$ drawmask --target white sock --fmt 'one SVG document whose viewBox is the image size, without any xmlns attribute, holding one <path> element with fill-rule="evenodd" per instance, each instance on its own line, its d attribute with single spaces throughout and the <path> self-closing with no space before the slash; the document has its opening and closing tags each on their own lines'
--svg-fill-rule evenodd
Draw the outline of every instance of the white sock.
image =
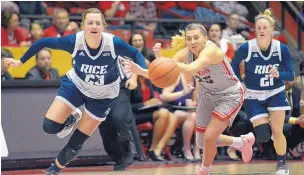
<svg viewBox="0 0 304 175">
<path fill-rule="evenodd" d="M 233 142 L 230 146 L 234 148 L 239 149 L 243 147 L 244 145 L 243 141 L 242 141 L 241 137 L 233 137 Z"/>
<path fill-rule="evenodd" d="M 200 167 L 200 172 L 209 172 L 211 168 L 211 164 L 209 167 L 205 167 L 203 164 L 203 162 Z"/>
</svg>

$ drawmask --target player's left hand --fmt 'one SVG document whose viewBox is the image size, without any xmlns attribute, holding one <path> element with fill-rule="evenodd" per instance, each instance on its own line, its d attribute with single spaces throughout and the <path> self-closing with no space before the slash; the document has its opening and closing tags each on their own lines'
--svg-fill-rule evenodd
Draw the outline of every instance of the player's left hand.
<svg viewBox="0 0 304 175">
<path fill-rule="evenodd" d="M 135 81 L 131 78 L 130 78 L 126 81 L 125 86 L 126 88 L 130 90 L 132 90 L 136 88 L 138 86 L 137 81 Z"/>
<path fill-rule="evenodd" d="M 270 78 L 279 78 L 279 73 L 277 69 L 277 68 L 271 66 L 271 68 L 269 72 L 270 76 L 269 74 Z"/>
</svg>

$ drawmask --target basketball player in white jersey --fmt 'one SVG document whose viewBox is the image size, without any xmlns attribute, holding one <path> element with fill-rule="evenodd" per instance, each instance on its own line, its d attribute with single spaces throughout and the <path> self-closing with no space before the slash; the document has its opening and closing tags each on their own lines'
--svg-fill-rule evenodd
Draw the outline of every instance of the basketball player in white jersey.
<svg viewBox="0 0 304 175">
<path fill-rule="evenodd" d="M 205 29 L 202 25 L 193 23 L 186 26 L 183 36 L 174 36 L 172 42 L 172 48 L 179 51 L 174 55 L 173 59 L 179 63 L 177 63 L 182 73 L 192 74 L 198 79 L 199 85 L 199 92 L 197 112 L 197 123 L 196 130 L 197 134 L 196 138 L 198 146 L 203 150 L 203 159 L 199 175 L 208 175 L 217 150 L 217 146 L 231 146 L 241 151 L 242 153 L 242 158 L 244 162 L 249 162 L 252 157 L 252 146 L 256 140 L 252 133 L 238 137 L 231 137 L 222 134 L 226 127 L 231 124 L 243 104 L 244 92 L 240 82 L 234 74 L 230 65 L 220 48 L 207 39 L 207 33 Z M 138 74 L 145 74 L 145 71 L 137 65 L 131 62 L 126 62 L 131 68 L 131 72 Z M 156 58 L 160 58 L 160 44 L 156 44 L 153 49 L 155 53 Z"/>
<path fill-rule="evenodd" d="M 46 133 L 51 134 L 59 134 L 65 132 L 59 136 L 63 137 L 67 134 L 66 130 L 71 130 L 75 123 L 80 120 L 79 126 L 72 135 L 69 141 L 63 149 L 59 153 L 54 164 L 49 167 L 46 173 L 48 175 L 55 175 L 59 174 L 60 170 L 76 157 L 86 140 L 90 137 L 101 122 L 105 120 L 112 107 L 119 93 L 120 85 L 120 71 L 118 61 L 118 56 L 125 56 L 132 59 L 144 68 L 147 68 L 143 55 L 136 49 L 132 47 L 118 37 L 103 32 L 106 25 L 103 14 L 98 9 L 92 8 L 85 11 L 83 15 L 82 24 L 83 30 L 75 34 L 60 38 L 43 38 L 34 43 L 22 57 L 19 61 L 11 58 L 5 58 L 5 64 L 8 66 L 19 67 L 28 60 L 41 49 L 47 47 L 54 49 L 58 49 L 69 52 L 72 56 L 74 61 L 73 68 L 67 72 L 66 76 L 62 78 L 61 85 L 54 101 L 47 112 L 43 122 L 43 128 Z M 84 103 L 84 111 L 81 118 L 67 118 L 70 116 L 75 117 L 75 115 L 70 115 L 73 110 L 83 105 Z"/>
</svg>

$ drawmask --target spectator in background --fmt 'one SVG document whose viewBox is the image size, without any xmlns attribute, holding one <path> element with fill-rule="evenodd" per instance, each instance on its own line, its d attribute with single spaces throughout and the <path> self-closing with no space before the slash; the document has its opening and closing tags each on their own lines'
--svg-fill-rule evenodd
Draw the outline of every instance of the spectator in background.
<svg viewBox="0 0 304 175">
<path fill-rule="evenodd" d="M 227 28 L 222 31 L 222 37 L 230 41 L 233 45 L 235 50 L 237 49 L 237 45 L 236 41 L 245 42 L 246 38 L 250 37 L 249 36 L 249 33 L 245 31 L 243 31 L 239 34 L 237 30 L 240 24 L 240 15 L 236 13 L 231 13 L 228 17 L 227 24 Z"/>
<path fill-rule="evenodd" d="M 129 44 L 137 49 L 142 53 L 145 58 L 149 60 L 149 62 L 152 62 L 155 58 L 154 54 L 150 53 L 149 52 L 146 46 L 146 41 L 144 37 L 141 33 L 133 33 L 129 40 Z"/>
<path fill-rule="evenodd" d="M 130 2 L 130 7 L 131 15 L 135 17 L 137 19 L 155 19 L 157 18 L 157 14 L 156 9 L 154 2 L 140 1 L 134 1 Z M 136 22 L 136 27 L 140 29 L 143 29 L 148 30 L 152 32 L 156 29 L 157 23 L 155 22 Z"/>
<path fill-rule="evenodd" d="M 182 109 L 178 108 L 174 110 L 174 115 L 177 117 L 179 125 L 182 125 L 183 147 L 183 154 L 184 158 L 188 161 L 200 161 L 201 159 L 200 154 L 200 150 L 196 143 L 194 143 L 193 155 L 191 149 L 191 140 L 195 133 L 196 120 L 197 116 L 195 111 L 188 110 L 185 108 L 192 108 L 197 106 L 198 97 L 198 91 L 199 87 L 194 77 L 190 74 L 180 74 L 180 76 L 176 82 L 172 85 L 168 87 L 163 89 L 161 96 L 162 101 L 169 102 L 173 105 L 183 107 Z"/>
<path fill-rule="evenodd" d="M 148 122 L 154 123 L 153 136 L 152 143 L 149 149 L 149 155 L 153 161 L 166 161 L 161 156 L 163 150 L 167 145 L 170 139 L 176 130 L 177 120 L 176 116 L 167 109 L 169 106 L 164 103 L 155 95 L 152 84 L 149 80 L 142 76 L 138 76 L 138 86 L 131 93 L 131 99 L 130 97 L 133 113 L 135 118 L 136 124 L 140 124 Z M 143 107 L 147 108 L 143 110 L 140 109 Z M 145 62 L 148 62 L 147 58 Z"/>
<path fill-rule="evenodd" d="M 64 9 L 59 9 L 55 11 L 53 18 L 53 25 L 46 29 L 45 29 L 44 33 L 44 37 L 60 37 L 69 35 L 73 33 L 69 26 L 69 16 L 68 12 Z"/>
<path fill-rule="evenodd" d="M 36 66 L 35 66 L 31 69 L 29 71 L 26 75 L 25 78 L 31 80 L 58 80 L 60 79 L 59 74 L 57 69 L 53 68 L 52 67 L 52 54 L 50 49 L 46 48 L 45 48 L 41 50 L 36 54 Z"/>
<path fill-rule="evenodd" d="M 1 45 L 4 46 L 27 46 L 31 44 L 30 42 L 26 41 L 26 39 L 23 35 L 21 30 L 19 27 L 19 14 L 15 12 L 6 11 L 2 11 L 1 14 Z"/>
<path fill-rule="evenodd" d="M 218 24 L 212 24 L 209 29 L 208 32 L 208 36 L 210 40 L 214 42 L 217 46 L 221 48 L 221 49 L 229 59 L 228 59 L 230 63 L 234 57 L 235 53 L 233 46 L 230 41 L 224 38 L 222 38 L 222 33 L 221 26 Z"/>
<path fill-rule="evenodd" d="M 98 4 L 99 8 L 103 13 L 106 16 L 104 17 L 117 18 L 127 18 L 132 19 L 136 18 L 130 13 L 130 6 L 128 1 L 100 1 Z M 123 21 L 111 21 L 110 24 L 114 26 L 109 26 L 109 29 L 125 28 L 130 29 L 130 27 L 123 25 L 126 23 Z"/>
<path fill-rule="evenodd" d="M 41 25 L 42 24 L 40 24 L 36 22 L 35 22 L 33 23 L 32 23 L 30 28 L 31 36 L 31 41 L 32 43 L 38 40 L 43 37 L 43 29 Z"/>
<path fill-rule="evenodd" d="M 7 49 L 3 48 L 1 50 L 1 78 L 2 82 L 4 80 L 13 80 L 13 79 L 9 72 L 8 71 L 7 67 L 5 65 L 4 67 L 3 59 L 6 58 L 13 58 L 13 57 L 12 53 Z"/>
</svg>

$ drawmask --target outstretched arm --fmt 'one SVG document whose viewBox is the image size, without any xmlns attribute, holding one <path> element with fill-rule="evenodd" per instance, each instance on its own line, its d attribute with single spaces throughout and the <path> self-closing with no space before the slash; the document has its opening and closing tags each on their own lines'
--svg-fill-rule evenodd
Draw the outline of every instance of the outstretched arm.
<svg viewBox="0 0 304 175">
<path fill-rule="evenodd" d="M 179 63 L 177 63 L 181 71 L 185 73 L 194 74 L 198 71 L 208 66 L 213 64 L 217 64 L 221 62 L 224 56 L 224 54 L 216 45 L 212 44 L 207 44 L 204 49 L 200 52 L 199 56 L 196 60 L 189 64 Z"/>
<path fill-rule="evenodd" d="M 24 63 L 28 60 L 43 48 L 46 47 L 53 49 L 63 50 L 69 52 L 71 55 L 73 53 L 76 38 L 76 34 L 72 34 L 74 35 L 71 35 L 59 38 L 43 38 L 34 43 L 33 44 L 20 59 L 21 62 Z"/>
<path fill-rule="evenodd" d="M 74 49 L 76 37 L 76 34 L 75 34 L 60 38 L 43 38 L 34 43 L 26 52 L 21 58 L 20 60 L 16 60 L 12 58 L 4 58 L 4 63 L 7 68 L 11 66 L 14 67 L 18 67 L 20 66 L 27 61 L 38 52 L 43 48 L 46 47 L 53 49 L 58 49 L 66 51 L 72 54 L 72 53 Z"/>
</svg>

